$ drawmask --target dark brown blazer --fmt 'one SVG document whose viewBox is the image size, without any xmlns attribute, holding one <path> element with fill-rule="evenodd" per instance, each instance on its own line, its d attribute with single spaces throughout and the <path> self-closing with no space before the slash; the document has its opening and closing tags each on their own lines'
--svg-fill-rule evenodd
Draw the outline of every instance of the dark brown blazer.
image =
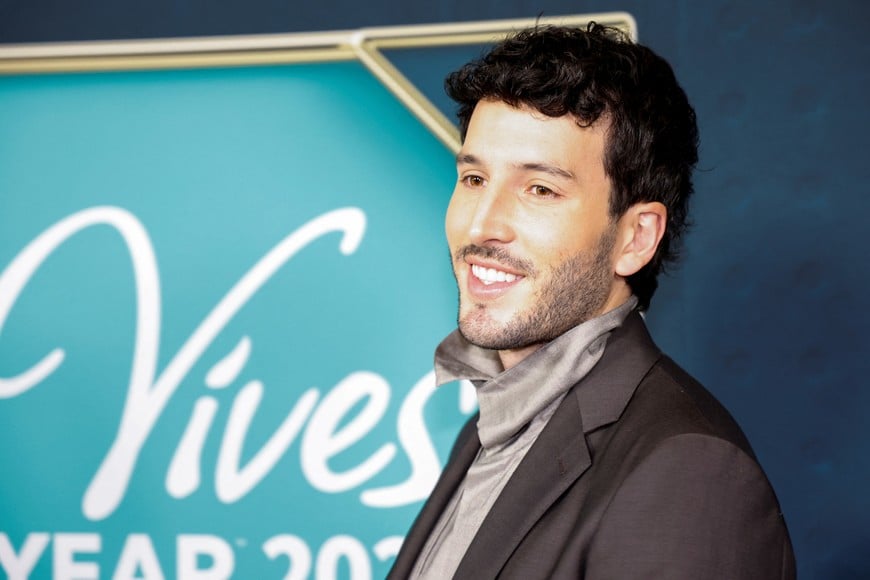
<svg viewBox="0 0 870 580">
<path fill-rule="evenodd" d="M 454 579 L 568 579 L 611 580 L 634 579 L 794 579 L 795 565 L 790 539 L 775 495 L 739 426 L 711 394 L 656 348 L 638 314 L 634 313 L 610 337 L 603 357 L 588 375 L 571 389 L 511 478 L 486 517 L 457 569 Z M 432 529 L 480 448 L 474 416 L 461 431 L 445 470 L 412 527 L 390 573 L 389 579 L 407 579 Z"/>
</svg>

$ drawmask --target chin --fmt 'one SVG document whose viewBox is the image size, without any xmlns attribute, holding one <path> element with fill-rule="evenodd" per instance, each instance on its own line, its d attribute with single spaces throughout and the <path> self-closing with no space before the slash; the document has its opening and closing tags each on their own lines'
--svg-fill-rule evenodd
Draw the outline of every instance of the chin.
<svg viewBox="0 0 870 580">
<path fill-rule="evenodd" d="M 521 337 L 511 332 L 511 324 L 497 322 L 486 316 L 477 318 L 472 312 L 462 318 L 459 322 L 458 327 L 461 334 L 467 341 L 476 346 L 487 349 L 496 350 L 508 350 L 527 346 L 526 341 Z"/>
<path fill-rule="evenodd" d="M 484 312 L 477 312 L 473 309 L 469 312 L 461 313 L 458 323 L 458 328 L 463 337 L 469 342 L 477 346 L 484 348 L 496 348 L 492 344 L 497 344 L 500 332 L 495 323 L 488 319 Z"/>
<path fill-rule="evenodd" d="M 475 330 L 460 325 L 459 328 L 460 334 L 470 343 L 481 348 L 493 350 L 502 350 L 502 344 L 497 337 L 493 337 L 491 334 L 478 332 Z"/>
</svg>

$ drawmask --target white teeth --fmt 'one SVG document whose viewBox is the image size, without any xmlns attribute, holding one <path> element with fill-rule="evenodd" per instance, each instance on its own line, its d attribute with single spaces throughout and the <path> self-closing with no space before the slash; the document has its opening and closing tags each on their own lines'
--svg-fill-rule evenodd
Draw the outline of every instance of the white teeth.
<svg viewBox="0 0 870 580">
<path fill-rule="evenodd" d="M 474 276 L 481 280 L 484 284 L 489 285 L 498 282 L 513 282 L 517 279 L 516 275 L 491 268 L 486 268 L 476 265 L 472 265 L 472 272 Z"/>
</svg>

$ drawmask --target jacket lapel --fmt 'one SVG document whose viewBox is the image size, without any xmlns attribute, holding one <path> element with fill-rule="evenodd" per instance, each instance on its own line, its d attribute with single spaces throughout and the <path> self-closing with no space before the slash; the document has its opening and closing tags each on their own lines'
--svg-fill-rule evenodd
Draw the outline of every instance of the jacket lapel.
<svg viewBox="0 0 870 580">
<path fill-rule="evenodd" d="M 495 578 L 516 547 L 548 508 L 589 466 L 591 462 L 582 430 L 578 429 L 580 414 L 575 399 L 562 403 L 518 467 L 487 515 L 454 575 L 454 579 L 468 579 Z"/>
<path fill-rule="evenodd" d="M 586 377 L 571 389 L 516 470 L 486 517 L 459 566 L 454 579 L 495 578 L 516 548 L 534 525 L 560 496 L 589 468 L 591 462 L 586 434 L 619 418 L 641 380 L 661 354 L 650 338 L 639 315 L 632 312 L 620 328 L 613 330 L 602 358 Z"/>
<path fill-rule="evenodd" d="M 456 489 L 463 479 L 480 448 L 476 425 L 478 415 L 474 415 L 466 424 L 461 431 L 447 464 L 430 496 L 417 517 L 406 537 L 387 579 L 404 579 L 409 577 L 419 555 L 423 549 L 432 530 L 445 510 Z"/>
</svg>

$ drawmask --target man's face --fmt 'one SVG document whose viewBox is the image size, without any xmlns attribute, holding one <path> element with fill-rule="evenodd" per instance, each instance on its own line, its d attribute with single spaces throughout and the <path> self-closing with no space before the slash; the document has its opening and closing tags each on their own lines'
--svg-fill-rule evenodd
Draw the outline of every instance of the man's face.
<svg viewBox="0 0 870 580">
<path fill-rule="evenodd" d="M 520 354 L 516 361 L 580 323 L 617 306 L 625 297 L 614 292 L 614 246 L 617 230 L 608 213 L 610 183 L 603 166 L 606 125 L 601 122 L 583 129 L 569 116 L 551 118 L 527 108 L 516 108 L 499 101 L 480 101 L 473 112 L 462 149 L 457 157 L 458 180 L 446 216 L 446 232 L 460 295 L 459 330 L 473 344 L 501 351 L 514 351 Z"/>
</svg>

